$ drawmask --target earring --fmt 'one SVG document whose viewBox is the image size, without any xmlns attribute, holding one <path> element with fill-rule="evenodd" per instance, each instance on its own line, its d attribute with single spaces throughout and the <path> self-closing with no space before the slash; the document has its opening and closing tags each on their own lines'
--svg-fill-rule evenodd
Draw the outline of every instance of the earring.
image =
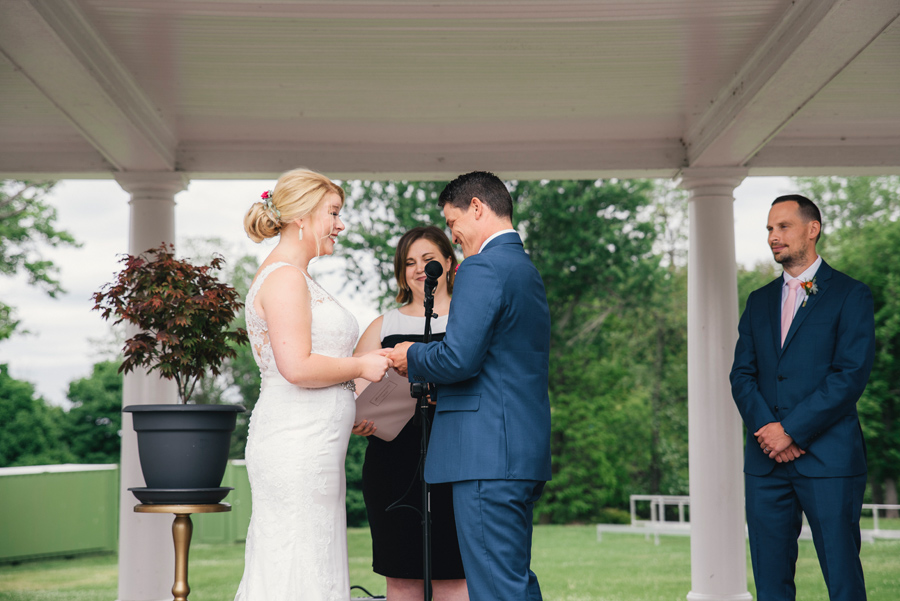
<svg viewBox="0 0 900 601">
<path fill-rule="evenodd" d="M 299 229 L 299 240 L 302 241 L 303 239 L 303 230 L 302 225 Z"/>
</svg>

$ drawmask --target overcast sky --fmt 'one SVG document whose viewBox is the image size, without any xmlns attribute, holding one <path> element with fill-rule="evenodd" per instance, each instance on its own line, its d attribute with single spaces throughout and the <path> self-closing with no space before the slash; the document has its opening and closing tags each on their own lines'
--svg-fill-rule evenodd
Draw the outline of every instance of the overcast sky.
<svg viewBox="0 0 900 601">
<path fill-rule="evenodd" d="M 108 357 L 100 355 L 105 345 L 96 342 L 110 339 L 109 327 L 92 308 L 91 296 L 119 270 L 117 256 L 128 251 L 128 195 L 112 180 L 63 180 L 54 189 L 48 200 L 58 209 L 59 226 L 71 232 L 83 245 L 80 249 L 50 249 L 44 254 L 60 268 L 60 279 L 67 293 L 55 299 L 28 285 L 24 277 L 0 278 L 0 299 L 16 308 L 22 327 L 30 331 L 29 335 L 17 335 L 0 343 L 0 363 L 9 364 L 11 376 L 32 382 L 41 396 L 55 404 L 65 404 L 68 385 L 74 379 L 89 376 L 93 363 Z M 243 215 L 250 204 L 258 199 L 262 190 L 274 187 L 274 180 L 258 181 L 192 181 L 188 190 L 176 195 L 176 239 L 220 237 L 232 245 L 236 256 L 254 253 L 261 261 L 272 247 L 271 241 L 258 245 L 247 239 L 242 226 Z M 747 267 L 772 258 L 766 244 L 765 224 L 769 205 L 776 196 L 794 191 L 788 178 L 747 178 L 735 192 L 735 228 L 737 261 Z M 378 315 L 371 299 L 355 297 L 340 290 L 342 283 L 335 271 L 335 258 L 324 258 L 311 266 L 310 272 L 359 320 L 360 332 Z"/>
</svg>

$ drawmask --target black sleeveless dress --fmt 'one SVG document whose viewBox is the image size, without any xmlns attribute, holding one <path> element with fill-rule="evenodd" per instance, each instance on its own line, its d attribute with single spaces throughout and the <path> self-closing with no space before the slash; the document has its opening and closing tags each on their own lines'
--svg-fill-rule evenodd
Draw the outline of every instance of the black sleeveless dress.
<svg viewBox="0 0 900 601">
<path fill-rule="evenodd" d="M 420 509 L 422 484 L 419 475 L 421 436 L 420 417 L 418 411 L 393 441 L 388 442 L 369 435 L 363 470 L 362 487 L 372 538 L 374 572 L 388 577 L 412 579 L 423 579 L 422 527 L 420 514 L 407 506 Z M 432 580 L 461 579 L 465 577 L 458 543 L 453 509 L 451 484 L 431 484 L 432 547 Z M 385 314 L 381 335 L 383 348 L 393 347 L 403 341 L 422 342 L 425 318 L 406 316 L 395 309 Z M 446 316 L 432 321 L 432 340 L 441 340 L 445 334 Z M 435 410 L 432 405 L 429 414 L 429 429 Z M 395 508 L 387 510 L 393 503 Z"/>
</svg>

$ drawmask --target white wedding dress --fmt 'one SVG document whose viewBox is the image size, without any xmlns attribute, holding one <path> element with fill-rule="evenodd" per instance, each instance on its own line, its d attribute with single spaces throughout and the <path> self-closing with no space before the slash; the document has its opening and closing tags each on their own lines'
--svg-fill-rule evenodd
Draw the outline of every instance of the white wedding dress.
<svg viewBox="0 0 900 601">
<path fill-rule="evenodd" d="M 245 455 L 252 493 L 252 514 L 246 542 L 244 574 L 234 601 L 346 601 L 350 599 L 346 530 L 344 462 L 355 414 L 354 393 L 342 384 L 309 390 L 290 384 L 277 370 L 266 324 L 254 310 L 254 298 L 268 275 L 278 268 L 298 269 L 286 263 L 274 263 L 263 270 L 249 291 L 246 302 L 247 329 L 254 357 L 262 375 L 261 394 L 251 416 Z M 350 357 L 357 339 L 358 327 L 356 319 L 305 273 L 309 289 L 312 315 L 312 353 L 336 357 Z"/>
</svg>

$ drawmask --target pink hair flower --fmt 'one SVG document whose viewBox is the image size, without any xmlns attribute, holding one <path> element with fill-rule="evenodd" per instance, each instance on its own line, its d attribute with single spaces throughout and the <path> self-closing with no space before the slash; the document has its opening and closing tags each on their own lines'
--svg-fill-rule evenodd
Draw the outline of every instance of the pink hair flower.
<svg viewBox="0 0 900 601">
<path fill-rule="evenodd" d="M 261 195 L 262 203 L 271 213 L 271 215 L 274 215 L 273 220 L 277 221 L 281 219 L 281 214 L 280 210 L 276 208 L 272 200 L 274 196 L 273 192 L 270 190 L 265 190 Z"/>
</svg>

